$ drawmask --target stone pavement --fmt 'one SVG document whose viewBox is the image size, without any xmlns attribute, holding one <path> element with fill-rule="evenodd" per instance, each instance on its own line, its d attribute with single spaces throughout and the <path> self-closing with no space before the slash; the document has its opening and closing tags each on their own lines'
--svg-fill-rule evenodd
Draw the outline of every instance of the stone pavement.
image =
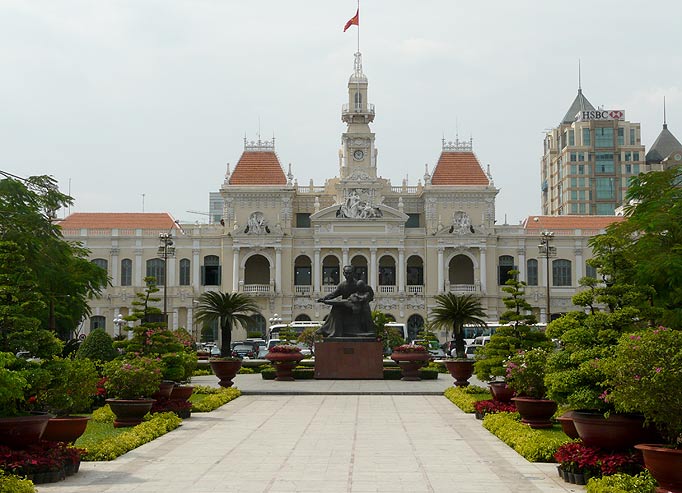
<svg viewBox="0 0 682 493">
<path fill-rule="evenodd" d="M 425 384 L 431 392 L 433 382 L 353 381 L 267 382 L 265 387 L 259 375 L 240 375 L 236 384 L 247 394 L 210 413 L 196 413 L 178 429 L 111 462 L 83 463 L 79 473 L 61 482 L 37 487 L 40 493 L 88 493 L 111 492 L 160 493 L 255 492 L 517 492 L 559 492 L 584 491 L 584 487 L 566 484 L 558 478 L 555 465 L 529 463 L 487 431 L 473 416 L 464 413 L 441 395 L 424 395 Z M 283 390 L 283 386 L 302 391 L 296 395 L 267 394 L 263 389 Z M 195 378 L 197 384 L 216 383 L 215 376 Z M 452 380 L 440 374 L 441 392 Z M 414 393 L 408 396 L 406 387 L 399 384 L 409 384 Z"/>
</svg>

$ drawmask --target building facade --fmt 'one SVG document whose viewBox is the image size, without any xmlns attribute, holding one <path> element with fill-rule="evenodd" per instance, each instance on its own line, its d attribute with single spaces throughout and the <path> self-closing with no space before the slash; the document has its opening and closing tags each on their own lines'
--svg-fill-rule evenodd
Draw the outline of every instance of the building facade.
<svg viewBox="0 0 682 493">
<path fill-rule="evenodd" d="M 513 269 L 520 270 L 520 279 L 528 282 L 527 297 L 540 321 L 546 321 L 548 303 L 552 314 L 572 310 L 571 296 L 579 289 L 577 280 L 589 273 L 586 261 L 592 256 L 587 241 L 617 218 L 594 216 L 532 216 L 519 225 L 495 225 L 495 199 L 498 192 L 490 171 L 482 168 L 470 141 L 442 141 L 439 159 L 431 171 L 427 167 L 417 185 L 396 185 L 381 177 L 372 125 L 376 109 L 368 101 L 368 80 L 363 72 L 361 54 L 357 52 L 341 115 L 346 126 L 339 153 L 337 174 L 320 185 L 299 185 L 290 168 L 285 174 L 272 141 L 244 142 L 244 150 L 233 170 L 228 169 L 220 190 L 223 207 L 220 221 L 207 224 L 177 224 L 169 214 L 72 214 L 61 223 L 66 239 L 83 242 L 91 251 L 92 260 L 108 270 L 112 283 L 102 298 L 92 301 L 93 315 L 85 324 L 86 331 L 100 325 L 113 334 L 121 328 L 112 325 L 117 316 L 129 313 L 134 294 L 144 289 L 144 276 L 156 276 L 166 305 L 171 328 L 186 327 L 198 337 L 199 331 L 192 319 L 198 296 L 210 290 L 247 293 L 256 299 L 262 314 L 251 328 L 265 333 L 269 319 L 276 315 L 284 321 L 324 319 L 330 308 L 315 299 L 336 289 L 344 265 L 352 265 L 357 277 L 365 280 L 376 292 L 372 307 L 388 314 L 415 334 L 427 321 L 437 295 L 448 292 L 479 295 L 489 320 L 495 321 L 504 310 L 502 287 Z M 539 248 L 542 231 L 551 231 L 552 256 Z M 171 234 L 172 246 L 159 242 L 159 234 Z"/>
</svg>

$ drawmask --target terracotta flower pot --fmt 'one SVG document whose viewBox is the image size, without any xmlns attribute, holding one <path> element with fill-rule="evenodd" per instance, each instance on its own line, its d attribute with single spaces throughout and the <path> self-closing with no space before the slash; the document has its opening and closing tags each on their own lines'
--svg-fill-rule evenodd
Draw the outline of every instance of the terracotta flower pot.
<svg viewBox="0 0 682 493">
<path fill-rule="evenodd" d="M 293 371 L 301 360 L 304 359 L 302 353 L 298 352 L 286 353 L 274 352 L 268 352 L 264 357 L 273 364 L 276 372 L 276 381 L 294 381 Z"/>
<path fill-rule="evenodd" d="M 514 390 L 506 384 L 506 382 L 494 381 L 489 383 L 489 390 L 494 400 L 501 402 L 511 402 L 511 400 L 514 395 Z"/>
<path fill-rule="evenodd" d="M 16 417 L 0 418 L 0 445 L 4 445 L 13 448 L 21 448 L 27 445 L 38 442 L 41 438 L 47 425 L 50 415 L 46 414 L 41 414 L 37 415 L 23 416 Z"/>
<path fill-rule="evenodd" d="M 141 423 L 144 417 L 151 409 L 155 399 L 107 399 L 106 402 L 110 407 L 112 411 L 116 416 L 114 423 L 114 427 L 131 427 Z"/>
<path fill-rule="evenodd" d="M 521 416 L 521 422 L 527 424 L 534 429 L 551 428 L 553 424 L 551 419 L 558 407 L 555 401 L 547 399 L 539 399 L 524 397 L 515 397 L 511 399 L 516 405 L 518 411 Z"/>
<path fill-rule="evenodd" d="M 211 359 L 209 363 L 213 372 L 219 379 L 219 385 L 228 388 L 233 385 L 233 380 L 240 368 L 242 363 L 241 360 L 227 360 Z"/>
<path fill-rule="evenodd" d="M 614 450 L 630 448 L 639 443 L 656 442 L 655 435 L 650 428 L 644 428 L 644 416 L 611 413 L 606 419 L 603 414 L 596 412 L 589 412 L 573 411 L 573 420 L 575 427 L 584 444 L 588 446 Z"/>
<path fill-rule="evenodd" d="M 401 380 L 406 381 L 420 381 L 418 370 L 427 364 L 430 359 L 430 355 L 427 351 L 413 352 L 394 351 L 391 355 L 390 358 L 397 363 L 401 370 L 402 376 Z"/>
<path fill-rule="evenodd" d="M 473 375 L 474 361 L 467 359 L 455 359 L 453 360 L 444 360 L 444 363 L 451 376 L 455 379 L 454 386 L 461 387 L 465 387 L 469 385 L 468 379 Z"/>
<path fill-rule="evenodd" d="M 191 396 L 193 392 L 194 386 L 177 385 L 173 387 L 170 396 L 170 400 L 176 400 L 187 401 Z"/>
<path fill-rule="evenodd" d="M 657 482 L 659 486 L 656 490 L 657 493 L 682 493 L 682 450 L 668 447 L 656 444 L 639 444 L 634 447 L 643 453 L 645 466 Z"/>
<path fill-rule="evenodd" d="M 153 395 L 152 393 L 152 398 L 158 400 L 165 399 L 169 399 L 172 391 L 175 385 L 176 384 L 172 381 L 165 380 L 160 383 L 159 388 Z"/>
<path fill-rule="evenodd" d="M 573 411 L 567 411 L 561 416 L 557 418 L 562 428 L 562 430 L 569 438 L 574 439 L 579 438 L 579 435 L 573 421 Z"/>
<path fill-rule="evenodd" d="M 74 443 L 85 431 L 90 418 L 86 416 L 61 416 L 50 418 L 41 439 L 56 442 L 61 442 Z"/>
</svg>

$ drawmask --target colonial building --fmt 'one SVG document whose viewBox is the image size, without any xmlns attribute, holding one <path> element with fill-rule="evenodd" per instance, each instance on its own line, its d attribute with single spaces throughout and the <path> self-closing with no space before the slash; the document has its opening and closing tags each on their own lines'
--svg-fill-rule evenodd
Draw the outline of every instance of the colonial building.
<svg viewBox="0 0 682 493">
<path fill-rule="evenodd" d="M 574 309 L 570 298 L 578 289 L 578 280 L 587 273 L 586 261 L 592 255 L 586 242 L 617 218 L 596 216 L 530 217 L 519 225 L 495 225 L 496 188 L 490 171 L 482 167 L 470 141 L 442 142 L 438 162 L 412 187 L 404 181 L 396 186 L 381 176 L 375 137 L 371 127 L 376 109 L 368 100 L 368 80 L 363 71 L 360 52 L 355 54 L 354 68 L 347 85 L 348 96 L 341 113 L 346 126 L 339 153 L 337 174 L 322 185 L 299 185 L 290 170 L 284 171 L 272 141 L 245 142 L 243 152 L 232 172 L 229 167 L 220 191 L 224 208 L 218 223 L 178 225 L 169 214 L 72 214 L 61 223 L 66 238 L 83 242 L 91 251 L 92 260 L 108 270 L 112 284 L 103 297 L 92 302 L 93 314 L 85 329 L 103 325 L 111 334 L 120 329 L 112 321 L 129 312 L 134 293 L 143 289 L 145 276 L 154 275 L 162 289 L 171 327 L 185 327 L 199 335 L 192 318 L 196 300 L 204 291 L 217 290 L 248 293 L 257 299 L 262 312 L 255 327 L 265 332 L 267 320 L 277 314 L 284 320 L 322 320 L 330 308 L 314 300 L 335 289 L 344 265 L 352 265 L 358 277 L 366 280 L 376 293 L 372 306 L 407 324 L 413 335 L 427 320 L 436 295 L 448 292 L 479 295 L 489 320 L 497 320 L 504 309 L 502 289 L 511 269 L 520 269 L 520 278 L 528 283 L 528 298 L 540 320 L 546 320 L 548 303 L 553 314 Z M 551 249 L 540 250 L 541 231 L 551 231 Z M 173 245 L 159 240 L 159 234 L 171 235 Z"/>
<path fill-rule="evenodd" d="M 622 109 L 608 110 L 593 107 L 580 88 L 575 99 L 559 125 L 546 133 L 541 164 L 541 190 L 542 212 L 547 215 L 612 215 L 617 207 L 622 204 L 631 178 L 642 172 L 650 171 L 646 166 L 644 147 L 641 143 L 640 123 L 625 121 L 625 113 Z"/>
</svg>

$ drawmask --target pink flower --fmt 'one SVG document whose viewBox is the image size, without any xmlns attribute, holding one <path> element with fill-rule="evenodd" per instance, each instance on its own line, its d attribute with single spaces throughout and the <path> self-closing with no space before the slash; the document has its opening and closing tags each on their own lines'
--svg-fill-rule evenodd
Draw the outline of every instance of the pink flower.
<svg viewBox="0 0 682 493">
<path fill-rule="evenodd" d="M 660 367 L 656 367 L 655 370 L 656 373 L 660 373 L 662 370 L 662 368 Z"/>
<path fill-rule="evenodd" d="M 633 379 L 637 381 L 641 380 L 641 376 L 636 374 L 633 378 L 635 378 Z"/>
</svg>

